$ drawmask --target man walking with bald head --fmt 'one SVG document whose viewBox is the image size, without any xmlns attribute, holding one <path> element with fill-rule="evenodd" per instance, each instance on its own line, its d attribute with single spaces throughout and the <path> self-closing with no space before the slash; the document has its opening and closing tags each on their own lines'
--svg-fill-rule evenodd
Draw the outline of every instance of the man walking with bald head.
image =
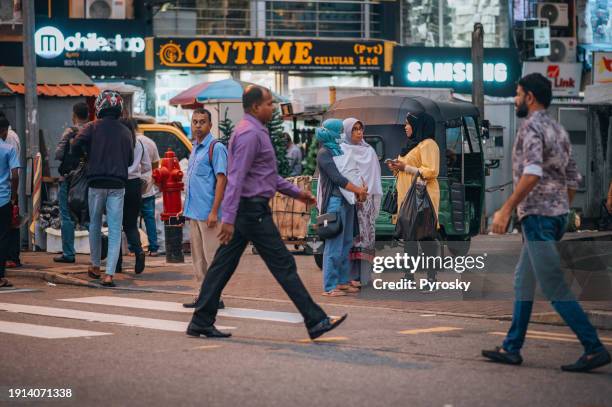
<svg viewBox="0 0 612 407">
<path fill-rule="evenodd" d="M 265 124 L 271 120 L 275 107 L 271 93 L 268 89 L 257 86 L 250 86 L 245 91 L 242 99 L 245 116 L 238 124 L 229 144 L 229 160 L 228 181 L 222 205 L 222 222 L 219 237 L 221 245 L 217 251 L 203 282 L 192 319 L 187 330 L 189 336 L 228 337 L 232 335 L 218 331 L 214 326 L 221 293 L 234 272 L 248 243 L 252 242 L 271 272 L 303 316 L 310 338 L 314 339 L 338 326 L 347 317 L 331 318 L 314 302 L 298 276 L 295 260 L 284 244 L 272 218 L 269 201 L 277 191 L 306 203 L 314 203 L 315 199 L 310 192 L 301 190 L 278 175 L 274 148 Z"/>
</svg>

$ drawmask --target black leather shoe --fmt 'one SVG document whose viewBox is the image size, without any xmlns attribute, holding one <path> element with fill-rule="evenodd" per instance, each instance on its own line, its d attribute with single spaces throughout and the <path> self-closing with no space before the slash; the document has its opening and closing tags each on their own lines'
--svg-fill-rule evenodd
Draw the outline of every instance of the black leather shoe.
<svg viewBox="0 0 612 407">
<path fill-rule="evenodd" d="M 187 329 L 186 334 L 194 337 L 199 337 L 203 335 L 209 338 L 227 338 L 233 335 L 230 333 L 225 333 L 220 331 L 216 329 L 214 325 L 207 327 L 200 327 L 190 323 Z"/>
<path fill-rule="evenodd" d="M 140 274 L 144 271 L 145 267 L 145 262 L 146 254 L 143 252 L 141 252 L 135 255 L 135 272 L 136 274 Z"/>
<path fill-rule="evenodd" d="M 338 326 L 346 319 L 348 314 L 344 314 L 344 315 L 338 318 L 333 319 L 328 317 L 311 328 L 308 329 L 309 338 L 313 340 L 328 332 L 332 330 Z"/>
<path fill-rule="evenodd" d="M 195 308 L 197 303 L 198 297 L 195 297 L 192 302 L 184 303 L 183 302 L 183 307 L 186 308 Z"/>
<path fill-rule="evenodd" d="M 219 302 L 218 309 L 224 309 L 225 307 L 224 303 L 222 299 L 220 299 Z"/>
<path fill-rule="evenodd" d="M 61 255 L 53 258 L 53 261 L 59 263 L 75 263 L 75 259 L 74 258 L 70 259 L 70 258 L 63 256 L 65 255 Z"/>
<path fill-rule="evenodd" d="M 561 370 L 569 372 L 587 372 L 594 369 L 601 367 L 608 364 L 612 361 L 610 354 L 606 349 L 597 353 L 588 355 L 584 355 L 579 358 L 574 364 L 561 366 Z"/>
<path fill-rule="evenodd" d="M 500 363 L 514 365 L 520 365 L 523 361 L 522 357 L 518 354 L 509 353 L 505 351 L 501 347 L 497 347 L 493 350 L 482 350 L 482 356 L 483 356 L 495 362 Z"/>
</svg>

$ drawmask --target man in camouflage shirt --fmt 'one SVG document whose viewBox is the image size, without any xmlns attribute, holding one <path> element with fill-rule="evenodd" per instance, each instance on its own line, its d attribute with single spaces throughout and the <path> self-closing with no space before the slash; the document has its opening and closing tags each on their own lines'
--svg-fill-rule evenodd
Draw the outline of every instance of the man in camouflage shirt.
<svg viewBox="0 0 612 407">
<path fill-rule="evenodd" d="M 596 331 L 566 283 L 560 268 L 560 259 L 556 244 L 562 237 L 565 231 L 570 204 L 581 177 L 571 156 L 571 146 L 567 132 L 546 113 L 551 102 L 552 92 L 550 81 L 538 73 L 525 76 L 519 81 L 515 103 L 516 113 L 519 118 L 526 118 L 518 132 L 513 151 L 513 170 L 514 192 L 493 218 L 492 232 L 500 234 L 505 233 L 513 210 L 517 210 L 523 233 L 523 247 L 515 272 L 515 299 L 512 323 L 503 345 L 492 350 L 483 350 L 482 355 L 496 362 L 517 365 L 523 362 L 520 352 L 523 345 L 532 309 L 536 282 L 540 283 L 542 292 L 576 335 L 585 349 L 585 353 L 574 364 L 561 366 L 564 371 L 585 372 L 611 363 L 611 357 L 599 339 Z"/>
</svg>

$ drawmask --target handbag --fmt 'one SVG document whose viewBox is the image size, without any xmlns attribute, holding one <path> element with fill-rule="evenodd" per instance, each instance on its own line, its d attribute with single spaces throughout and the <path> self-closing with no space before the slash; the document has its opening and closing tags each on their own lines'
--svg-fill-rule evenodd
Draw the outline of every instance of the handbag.
<svg viewBox="0 0 612 407">
<path fill-rule="evenodd" d="M 434 238 L 437 234 L 437 218 L 433 204 L 427 190 L 426 183 L 418 180 L 419 177 L 414 177 L 412 184 L 405 197 L 399 211 L 394 236 L 397 239 L 403 239 L 405 242 L 427 240 Z"/>
<path fill-rule="evenodd" d="M 341 219 L 336 212 L 326 213 L 328 214 L 319 215 L 316 219 L 316 232 L 319 237 L 323 240 L 330 239 L 339 235 L 342 231 L 342 224 Z"/>
<path fill-rule="evenodd" d="M 395 181 L 393 186 L 388 189 L 383 199 L 382 206 L 382 210 L 388 213 L 393 215 L 397 213 L 398 207 L 398 195 Z"/>
</svg>

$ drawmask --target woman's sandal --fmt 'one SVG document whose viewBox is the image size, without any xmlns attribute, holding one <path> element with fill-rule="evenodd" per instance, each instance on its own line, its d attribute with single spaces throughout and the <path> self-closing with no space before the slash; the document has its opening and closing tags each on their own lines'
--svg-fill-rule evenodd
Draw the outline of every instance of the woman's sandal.
<svg viewBox="0 0 612 407">
<path fill-rule="evenodd" d="M 107 281 L 101 280 L 100 283 L 101 286 L 108 287 L 116 287 L 116 286 L 113 280 Z"/>
<path fill-rule="evenodd" d="M 90 266 L 88 269 L 87 273 L 90 278 L 95 279 L 100 279 L 101 275 L 101 274 L 94 272 L 92 267 Z"/>
<path fill-rule="evenodd" d="M 0 288 L 8 288 L 13 287 L 12 283 L 10 283 L 8 279 L 3 278 L 1 279 L 0 280 Z"/>
<path fill-rule="evenodd" d="M 351 285 L 352 284 L 348 284 L 344 285 L 339 285 L 338 284 L 337 289 L 348 294 L 352 294 L 360 292 L 360 289 Z"/>
<path fill-rule="evenodd" d="M 344 296 L 348 295 L 344 291 L 337 289 L 333 289 L 333 290 L 326 292 L 325 292 L 321 295 L 333 297 L 340 296 Z"/>
</svg>

